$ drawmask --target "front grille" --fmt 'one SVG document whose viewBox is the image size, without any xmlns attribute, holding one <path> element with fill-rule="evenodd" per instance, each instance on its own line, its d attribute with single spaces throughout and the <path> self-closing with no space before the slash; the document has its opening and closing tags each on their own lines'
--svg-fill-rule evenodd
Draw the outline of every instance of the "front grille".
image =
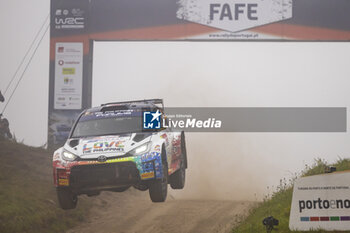
<svg viewBox="0 0 350 233">
<path fill-rule="evenodd" d="M 108 160 L 113 159 L 120 158 L 131 157 L 132 155 L 128 153 L 127 153 L 123 155 L 122 155 L 107 157 Z M 78 161 L 95 161 L 98 159 L 96 158 L 83 158 L 79 157 L 75 160 Z"/>
<path fill-rule="evenodd" d="M 139 173 L 134 162 L 122 162 L 122 163 L 106 164 L 85 165 L 81 166 L 76 166 L 71 169 L 70 180 L 70 186 L 74 188 L 87 188 L 103 186 L 114 185 L 125 185 L 137 183 L 139 179 Z"/>
</svg>

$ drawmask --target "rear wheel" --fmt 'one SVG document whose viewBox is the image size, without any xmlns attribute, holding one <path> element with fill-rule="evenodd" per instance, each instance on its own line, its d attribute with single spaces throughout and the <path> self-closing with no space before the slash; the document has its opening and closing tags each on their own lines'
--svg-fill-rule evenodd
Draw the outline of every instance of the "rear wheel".
<svg viewBox="0 0 350 233">
<path fill-rule="evenodd" d="M 184 135 L 182 132 L 181 139 L 181 149 L 180 168 L 175 173 L 170 176 L 170 184 L 173 189 L 183 189 L 185 185 L 185 178 L 187 165 L 187 161 L 186 156 L 187 158 L 186 152 L 186 148 Z"/>
<path fill-rule="evenodd" d="M 183 159 L 181 160 L 180 169 L 173 174 L 170 178 L 170 184 L 172 189 L 183 189 L 185 185 L 185 167 Z"/>
<path fill-rule="evenodd" d="M 163 202 L 165 201 L 167 196 L 168 180 L 168 166 L 166 158 L 165 152 L 166 151 L 162 150 L 162 165 L 163 175 L 162 179 L 158 179 L 151 183 L 149 187 L 149 192 L 152 202 Z"/>
<path fill-rule="evenodd" d="M 59 203 L 60 207 L 65 210 L 77 208 L 76 207 L 78 199 L 76 194 L 75 194 L 68 188 L 57 188 L 56 190 Z"/>
</svg>

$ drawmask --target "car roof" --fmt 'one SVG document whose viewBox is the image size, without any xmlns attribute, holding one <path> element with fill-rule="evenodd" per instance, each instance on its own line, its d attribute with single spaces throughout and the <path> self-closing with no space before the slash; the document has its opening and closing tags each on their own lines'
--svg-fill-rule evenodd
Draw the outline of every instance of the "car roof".
<svg viewBox="0 0 350 233">
<path fill-rule="evenodd" d="M 106 104 L 88 109 L 86 109 L 86 112 L 96 112 L 115 111 L 135 110 L 139 110 L 146 109 L 155 110 L 157 109 L 162 110 L 162 108 L 152 103 L 123 103 L 117 104 L 119 103 L 113 104 L 115 103 L 109 103 L 111 104 Z"/>
</svg>

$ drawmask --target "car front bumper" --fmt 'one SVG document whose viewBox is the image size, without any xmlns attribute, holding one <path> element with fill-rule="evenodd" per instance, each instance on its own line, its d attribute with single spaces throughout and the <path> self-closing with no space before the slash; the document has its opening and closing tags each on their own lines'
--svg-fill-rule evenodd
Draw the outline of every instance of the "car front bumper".
<svg viewBox="0 0 350 233">
<path fill-rule="evenodd" d="M 53 165 L 54 169 L 54 182 L 56 187 L 64 186 L 79 190 L 83 190 L 98 187 L 116 187 L 136 184 L 144 181 L 161 178 L 163 173 L 162 172 L 161 157 L 159 153 L 154 152 L 152 153 L 147 153 L 141 156 L 131 156 L 120 158 L 113 158 L 103 162 L 99 162 L 95 160 L 84 160 L 68 162 L 69 161 L 54 161 Z"/>
</svg>

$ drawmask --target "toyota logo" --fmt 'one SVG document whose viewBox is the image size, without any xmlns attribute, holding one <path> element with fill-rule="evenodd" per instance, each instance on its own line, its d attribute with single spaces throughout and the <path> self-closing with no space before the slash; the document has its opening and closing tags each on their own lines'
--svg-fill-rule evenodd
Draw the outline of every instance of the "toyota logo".
<svg viewBox="0 0 350 233">
<path fill-rule="evenodd" d="M 106 156 L 102 155 L 100 156 L 96 159 L 100 162 L 106 162 L 107 158 Z"/>
</svg>

